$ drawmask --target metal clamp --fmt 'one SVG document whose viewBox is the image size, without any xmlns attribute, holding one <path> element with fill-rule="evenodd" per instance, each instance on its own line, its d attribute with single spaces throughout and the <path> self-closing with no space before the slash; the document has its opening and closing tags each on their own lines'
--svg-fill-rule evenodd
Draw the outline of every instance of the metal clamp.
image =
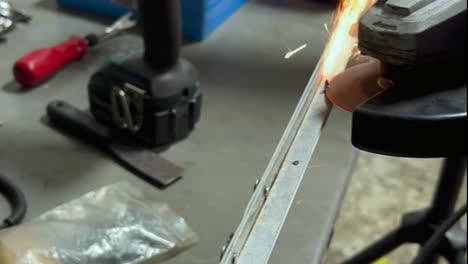
<svg viewBox="0 0 468 264">
<path fill-rule="evenodd" d="M 141 128 L 143 124 L 144 99 L 145 91 L 144 91 L 133 85 L 128 83 L 124 83 L 123 87 L 117 87 L 117 86 L 112 89 L 111 102 L 114 121 L 116 125 L 123 129 L 126 129 L 133 133 L 138 132 Z"/>
</svg>

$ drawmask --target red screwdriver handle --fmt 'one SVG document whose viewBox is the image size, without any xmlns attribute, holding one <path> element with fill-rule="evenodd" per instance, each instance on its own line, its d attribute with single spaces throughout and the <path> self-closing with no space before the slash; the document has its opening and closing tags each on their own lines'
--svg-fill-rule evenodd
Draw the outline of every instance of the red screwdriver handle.
<svg viewBox="0 0 468 264">
<path fill-rule="evenodd" d="M 65 65 L 71 62 L 79 60 L 86 54 L 89 48 L 87 41 L 83 38 L 78 36 L 72 36 L 66 40 L 66 41 L 52 47 L 38 49 L 27 54 L 19 59 L 14 66 L 13 71 L 15 78 L 23 87 L 28 88 L 36 85 L 50 78 Z"/>
</svg>

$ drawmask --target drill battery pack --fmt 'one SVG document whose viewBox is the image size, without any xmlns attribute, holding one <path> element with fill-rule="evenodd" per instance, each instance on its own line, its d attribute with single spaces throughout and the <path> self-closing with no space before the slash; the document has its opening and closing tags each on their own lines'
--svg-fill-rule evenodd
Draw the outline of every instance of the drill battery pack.
<svg viewBox="0 0 468 264">
<path fill-rule="evenodd" d="M 164 146 L 186 138 L 194 128 L 200 117 L 202 101 L 198 73 L 190 63 L 182 59 L 171 69 L 163 73 L 159 73 L 149 67 L 137 56 L 132 56 L 128 58 L 113 58 L 91 77 L 88 87 L 91 112 L 98 121 L 110 127 L 115 131 L 119 131 L 121 135 L 135 139 L 143 145 L 152 148 Z"/>
</svg>

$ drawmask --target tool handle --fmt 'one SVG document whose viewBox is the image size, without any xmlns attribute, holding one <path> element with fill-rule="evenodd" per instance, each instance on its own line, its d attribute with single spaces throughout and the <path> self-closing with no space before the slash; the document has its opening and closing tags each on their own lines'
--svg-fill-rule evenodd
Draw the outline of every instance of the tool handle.
<svg viewBox="0 0 468 264">
<path fill-rule="evenodd" d="M 110 129 L 102 125 L 94 119 L 91 115 L 76 108 L 68 103 L 61 101 L 53 101 L 47 105 L 47 114 L 52 125 L 83 140 L 102 146 L 110 142 L 112 137 L 112 133 Z"/>
<path fill-rule="evenodd" d="M 179 57 L 181 42 L 181 8 L 179 0 L 139 0 L 139 6 L 140 20 L 144 42 L 144 60 L 153 68 L 159 70 L 166 70 L 177 64 Z"/>
<path fill-rule="evenodd" d="M 0 176 L 0 196 L 3 194 L 10 204 L 12 212 L 10 216 L 3 220 L 3 223 L 0 223 L 0 230 L 6 228 L 19 224 L 24 218 L 26 214 L 27 210 L 27 204 L 25 196 L 23 192 L 17 187 L 7 178 L 1 175 Z"/>
<path fill-rule="evenodd" d="M 78 36 L 72 36 L 65 41 L 52 47 L 38 49 L 31 52 L 20 58 L 14 65 L 13 71 L 15 78 L 23 87 L 28 88 L 36 85 L 50 78 L 67 64 L 74 61 L 80 60 L 87 52 L 89 47 L 86 39 Z"/>
</svg>

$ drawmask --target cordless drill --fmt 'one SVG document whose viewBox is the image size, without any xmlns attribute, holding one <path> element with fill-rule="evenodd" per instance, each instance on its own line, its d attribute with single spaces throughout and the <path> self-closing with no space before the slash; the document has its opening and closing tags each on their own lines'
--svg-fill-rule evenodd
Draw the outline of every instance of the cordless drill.
<svg viewBox="0 0 468 264">
<path fill-rule="evenodd" d="M 115 56 L 92 76 L 88 86 L 91 113 L 99 122 L 111 128 L 117 134 L 136 141 L 144 146 L 152 148 L 171 144 L 188 136 L 200 118 L 202 95 L 200 89 L 199 74 L 192 64 L 185 60 L 180 58 L 181 36 L 181 13 L 179 0 L 139 0 L 138 5 L 141 27 L 144 40 L 144 51 L 130 53 L 123 56 Z"/>
</svg>

